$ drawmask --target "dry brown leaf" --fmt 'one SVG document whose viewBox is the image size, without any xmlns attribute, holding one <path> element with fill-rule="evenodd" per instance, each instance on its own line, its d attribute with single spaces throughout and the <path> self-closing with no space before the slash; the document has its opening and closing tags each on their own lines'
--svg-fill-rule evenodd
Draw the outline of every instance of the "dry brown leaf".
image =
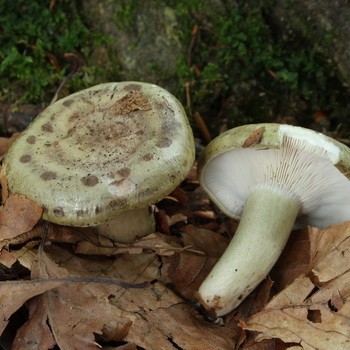
<svg viewBox="0 0 350 350">
<path fill-rule="evenodd" d="M 252 316 L 246 323 L 242 322 L 242 326 L 246 329 L 261 332 L 256 340 L 278 338 L 287 343 L 293 343 L 300 344 L 298 348 L 307 350 L 350 349 L 350 256 L 349 252 L 350 230 L 350 222 L 324 230 L 310 229 L 310 236 L 312 263 L 311 267 L 313 271 L 315 282 L 309 277 L 303 275 L 297 278 L 292 284 L 270 301 L 262 311 Z"/>
<path fill-rule="evenodd" d="M 14 194 L 10 195 L 2 207 L 0 207 L 0 241 L 8 240 L 26 232 L 30 231 L 34 226 L 40 219 L 42 215 L 42 209 L 34 202 L 21 195 Z"/>
<path fill-rule="evenodd" d="M 242 148 L 246 148 L 259 143 L 260 142 L 262 137 L 265 130 L 265 126 L 261 127 L 252 132 L 244 142 L 242 145 Z"/>
<path fill-rule="evenodd" d="M 22 306 L 25 302 L 31 298 L 44 292 L 58 287 L 62 285 L 67 282 L 61 281 L 49 281 L 42 280 L 38 281 L 4 281 L 0 283 L 0 334 L 3 332 L 9 320 L 10 316 Z"/>
<path fill-rule="evenodd" d="M 181 246 L 175 242 L 175 240 L 170 237 L 161 234 L 155 233 L 151 234 L 141 238 L 130 244 L 115 243 L 114 247 L 110 247 L 98 246 L 87 241 L 83 241 L 78 244 L 75 252 L 78 254 L 91 255 L 97 255 L 110 256 L 129 253 L 130 254 L 140 254 L 146 250 L 153 251 L 162 256 L 166 256 L 173 255 L 177 251 L 181 251 L 187 249 Z"/>
<path fill-rule="evenodd" d="M 175 290 L 185 299 L 195 301 L 196 299 L 196 294 L 200 285 L 213 267 L 217 260 L 218 259 L 210 258 L 187 252 L 181 252 L 183 253 L 176 254 L 172 256 L 163 258 L 162 276 L 161 281 L 166 284 L 169 283 L 174 286 Z"/>
<path fill-rule="evenodd" d="M 34 350 L 39 348 L 42 349 L 50 349 L 55 348 L 56 342 L 47 323 L 48 314 L 44 306 L 47 302 L 46 295 L 39 295 L 28 303 L 29 315 L 29 319 L 18 331 L 12 345 L 12 350 L 20 350 L 24 348 L 28 350 L 32 349 Z M 29 333 L 31 336 L 27 337 Z"/>
<path fill-rule="evenodd" d="M 275 339 L 263 340 L 258 343 L 253 339 L 251 341 L 249 340 L 245 342 L 242 346 L 237 349 L 242 350 L 285 350 L 287 349 L 287 345 L 280 340 L 279 339 Z M 300 347 L 295 348 L 293 347 L 288 347 L 288 350 L 293 350 L 300 349 Z"/>
<path fill-rule="evenodd" d="M 143 110 L 141 111 L 153 109 L 152 108 L 152 106 L 147 97 L 140 92 L 135 90 L 131 90 L 129 93 L 115 103 L 113 107 L 112 107 L 115 113 L 124 115 L 129 113 L 135 110 Z"/>
<path fill-rule="evenodd" d="M 239 314 L 239 318 L 244 320 L 256 313 L 262 310 L 270 299 L 271 291 L 274 282 L 270 279 L 269 275 L 258 287 L 255 291 L 250 294 L 239 306 L 237 310 Z"/>
<path fill-rule="evenodd" d="M 188 197 L 185 191 L 179 187 L 176 187 L 174 191 L 169 194 L 169 197 L 172 197 L 176 199 L 180 204 L 184 205 L 188 203 Z"/>
<path fill-rule="evenodd" d="M 4 249 L 5 250 L 0 251 L 0 263 L 8 268 L 10 268 L 17 260 L 17 258 L 10 252 Z"/>
<path fill-rule="evenodd" d="M 344 273 L 350 269 L 350 221 L 337 226 L 333 226 L 325 230 L 319 230 L 316 228 L 309 228 L 309 234 L 311 245 L 310 253 L 312 270 L 320 282 L 326 282 L 331 280 Z"/>
<path fill-rule="evenodd" d="M 52 291 L 47 292 L 27 302 L 30 318 L 18 331 L 13 349 L 51 348 L 56 344 L 63 349 L 97 349 L 99 340 L 118 340 L 147 349 L 156 349 L 173 350 L 179 348 L 186 350 L 206 349 L 211 350 L 230 350 L 234 348 L 236 334 L 239 330 L 234 321 L 222 327 L 212 324 L 203 319 L 192 306 L 159 282 L 162 264 L 157 255 L 150 252 L 137 255 L 123 254 L 114 259 L 101 257 L 92 260 L 73 255 L 68 251 L 50 244 L 47 248 L 48 252 L 40 256 L 38 263 L 33 265 L 33 277 L 48 278 L 64 277 L 70 275 L 105 277 L 136 282 L 148 280 L 154 282 L 148 287 L 141 289 L 127 289 L 114 285 L 98 283 L 66 283 Z M 32 295 L 27 293 L 18 303 L 17 309 Z M 12 313 L 5 312 L 2 319 L 7 319 Z M 59 261 L 59 266 L 52 261 Z"/>
<path fill-rule="evenodd" d="M 212 350 L 231 350 L 234 345 L 234 334 L 237 330 L 237 324 L 231 323 L 224 327 L 216 326 L 206 321 L 187 303 L 181 298 L 159 282 L 162 264 L 157 255 L 153 253 L 135 255 L 123 254 L 113 261 L 109 258 L 88 262 L 82 257 L 73 256 L 56 248 L 55 260 L 59 259 L 62 265 L 74 275 L 101 275 L 102 270 L 105 276 L 131 281 L 156 281 L 148 287 L 143 289 L 124 289 L 116 286 L 104 285 L 103 288 L 110 301 L 120 314 L 118 319 L 120 323 L 125 325 L 128 320 L 132 322 L 129 331 L 123 340 L 147 349 L 156 349 L 173 350 L 180 347 L 185 350 L 207 349 Z"/>
<path fill-rule="evenodd" d="M 186 223 L 188 218 L 187 216 L 181 213 L 177 213 L 173 215 L 169 218 L 169 226 L 172 226 L 181 222 L 182 222 Z"/>
<path fill-rule="evenodd" d="M 350 320 L 349 316 L 350 304 L 350 273 L 347 274 L 336 280 L 326 289 L 322 289 L 309 297 L 308 296 L 314 290 L 315 286 L 308 277 L 302 276 L 296 279 L 294 283 L 278 295 L 265 307 L 263 311 L 251 317 L 247 322 L 241 325 L 246 329 L 262 332 L 256 340 L 275 338 L 279 338 L 288 343 L 299 343 L 301 349 L 310 350 L 350 349 Z M 342 304 L 337 311 L 333 311 L 332 302 L 332 298 L 338 299 L 336 289 L 341 288 Z"/>
<path fill-rule="evenodd" d="M 189 224 L 185 226 L 181 227 L 181 233 L 185 245 L 188 246 L 192 245 L 194 247 L 204 252 L 207 256 L 212 257 L 219 258 L 223 253 L 229 244 L 229 240 L 223 236 L 215 232 Z"/>
<path fill-rule="evenodd" d="M 30 271 L 34 262 L 35 262 L 36 258 L 36 252 L 35 248 L 38 246 L 38 242 L 34 241 L 29 241 L 23 246 L 19 249 L 11 251 L 11 254 L 16 257 L 19 263 Z"/>
<path fill-rule="evenodd" d="M 10 138 L 0 137 L 0 158 L 1 158 L 6 154 L 8 150 L 11 146 L 13 142 L 17 139 L 20 134 L 21 133 L 14 133 Z"/>
<path fill-rule="evenodd" d="M 9 195 L 7 179 L 6 173 L 2 171 L 2 166 L 0 166 L 0 176 L 1 194 L 1 200 L 3 204 L 7 199 Z"/>
<path fill-rule="evenodd" d="M 155 218 L 157 231 L 163 234 L 170 235 L 170 232 L 169 217 L 165 212 L 165 211 L 161 209 L 162 210 L 157 210 L 154 212 L 154 216 Z"/>
<path fill-rule="evenodd" d="M 109 304 L 109 295 L 101 284 L 93 284 L 76 282 L 66 284 L 52 291 L 48 291 L 29 302 L 30 319 L 18 330 L 13 349 L 30 349 L 29 344 L 34 345 L 33 349 L 42 348 L 50 348 L 57 344 L 62 349 L 98 349 L 94 334 L 109 337 L 116 341 L 118 336 L 122 339 L 127 333 L 129 320 L 125 322 L 120 318 L 121 312 Z M 67 270 L 58 266 L 45 254 L 40 253 L 37 264 L 32 267 L 32 278 L 64 278 L 70 274 Z"/>
<path fill-rule="evenodd" d="M 299 276 L 303 274 L 308 274 L 310 271 L 310 239 L 308 233 L 308 229 L 303 230 L 298 230 L 292 232 L 287 244 L 275 266 L 269 274 L 274 282 L 274 289 L 279 292 L 289 285 Z"/>
</svg>

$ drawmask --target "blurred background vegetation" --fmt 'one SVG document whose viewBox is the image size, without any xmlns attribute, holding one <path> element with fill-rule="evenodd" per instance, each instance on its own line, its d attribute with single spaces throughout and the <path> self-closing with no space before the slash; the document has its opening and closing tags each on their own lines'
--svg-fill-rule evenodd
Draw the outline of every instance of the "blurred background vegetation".
<svg viewBox="0 0 350 350">
<path fill-rule="evenodd" d="M 63 58 L 66 52 L 78 54 L 81 60 L 81 68 L 66 85 L 60 96 L 106 81 L 139 80 L 156 83 L 168 89 L 182 101 L 193 124 L 193 113 L 200 113 L 213 135 L 219 133 L 222 129 L 248 123 L 278 121 L 310 126 L 321 121 L 321 129 L 336 130 L 341 124 L 348 138 L 348 123 L 349 87 L 330 51 L 323 49 L 336 44 L 337 28 L 317 28 L 318 24 L 298 10 L 303 1 L 287 1 L 281 6 L 279 1 L 267 0 L 230 1 L 208 0 L 152 0 L 145 2 L 138 0 L 81 1 L 77 0 L 1 0 L 0 5 L 0 119 L 7 119 L 24 105 L 44 107 L 48 105 L 64 76 L 69 72 L 70 62 Z M 34 115 L 38 109 L 29 109 Z"/>
</svg>

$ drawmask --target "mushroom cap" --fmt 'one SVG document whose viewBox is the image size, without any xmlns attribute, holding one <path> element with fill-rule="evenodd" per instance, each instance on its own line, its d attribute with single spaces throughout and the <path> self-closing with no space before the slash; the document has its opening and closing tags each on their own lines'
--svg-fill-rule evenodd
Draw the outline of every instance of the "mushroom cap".
<svg viewBox="0 0 350 350">
<path fill-rule="evenodd" d="M 112 218 L 124 210 L 148 205 L 156 202 L 171 192 L 184 179 L 194 160 L 194 143 L 192 131 L 181 103 L 170 93 L 157 85 L 137 82 L 119 82 L 98 85 L 68 96 L 47 107 L 20 136 L 12 146 L 6 156 L 2 172 L 6 175 L 10 192 L 21 194 L 34 201 L 44 209 L 43 218 L 54 223 L 75 226 L 92 226 Z"/>
<path fill-rule="evenodd" d="M 258 124 L 245 125 L 227 131 L 220 135 L 209 144 L 199 159 L 198 170 L 199 182 L 216 205 L 227 215 L 239 220 L 241 216 L 245 202 L 250 193 L 259 187 L 267 187 L 293 197 L 299 201 L 301 208 L 294 227 L 301 227 L 308 225 L 324 227 L 344 221 L 350 220 L 350 180 L 346 177 L 350 175 L 350 149 L 343 144 L 318 132 L 300 127 L 288 125 L 262 123 Z M 264 129 L 261 139 L 247 147 L 243 146 L 246 140 L 252 136 L 260 128 Z"/>
</svg>

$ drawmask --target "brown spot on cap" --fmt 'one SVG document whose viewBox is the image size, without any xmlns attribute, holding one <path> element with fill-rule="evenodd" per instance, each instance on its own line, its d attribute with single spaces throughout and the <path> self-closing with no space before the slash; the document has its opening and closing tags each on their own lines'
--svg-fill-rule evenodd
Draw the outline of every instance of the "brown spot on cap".
<svg viewBox="0 0 350 350">
<path fill-rule="evenodd" d="M 172 143 L 172 140 L 168 138 L 164 137 L 160 139 L 156 144 L 157 147 L 161 148 L 165 148 L 169 147 Z"/>
<path fill-rule="evenodd" d="M 76 213 L 77 217 L 82 217 L 86 215 L 88 213 L 87 210 L 77 210 Z"/>
<path fill-rule="evenodd" d="M 139 192 L 138 197 L 139 199 L 143 199 L 153 197 L 155 192 L 158 190 L 153 188 L 147 188 L 143 190 L 144 191 Z"/>
<path fill-rule="evenodd" d="M 39 177 L 45 181 L 55 179 L 57 175 L 56 173 L 51 171 L 49 171 L 42 173 Z"/>
<path fill-rule="evenodd" d="M 63 217 L 65 216 L 64 211 L 62 207 L 57 207 L 53 209 L 53 214 L 58 217 Z"/>
<path fill-rule="evenodd" d="M 97 206 L 96 205 L 95 212 L 97 214 L 99 214 L 103 211 L 101 207 Z"/>
<path fill-rule="evenodd" d="M 69 107 L 74 103 L 74 100 L 72 99 L 68 99 L 66 100 L 61 104 L 64 106 L 68 108 Z"/>
<path fill-rule="evenodd" d="M 20 158 L 20 162 L 22 163 L 26 163 L 30 162 L 32 158 L 31 155 L 22 155 Z"/>
<path fill-rule="evenodd" d="M 71 136 L 76 133 L 76 127 L 75 126 L 71 128 L 67 131 L 67 135 L 70 136 Z"/>
<path fill-rule="evenodd" d="M 99 182 L 98 177 L 97 177 L 93 175 L 88 175 L 84 177 L 81 180 L 84 185 L 89 186 L 94 186 Z"/>
<path fill-rule="evenodd" d="M 127 84 L 129 85 L 125 85 L 123 89 L 124 91 L 128 92 L 132 90 L 137 91 L 141 90 L 142 86 L 141 88 L 141 85 L 135 84 Z"/>
<path fill-rule="evenodd" d="M 123 196 L 128 195 L 134 191 L 136 187 L 136 185 L 133 181 L 128 178 L 124 178 L 113 182 L 109 184 L 109 191 L 114 195 L 119 196 Z"/>
<path fill-rule="evenodd" d="M 141 158 L 145 161 L 149 161 L 153 159 L 153 154 L 149 154 L 151 153 L 145 155 Z"/>
<path fill-rule="evenodd" d="M 41 126 L 41 130 L 47 132 L 51 132 L 49 133 L 53 132 L 53 129 L 51 124 L 50 123 L 46 123 Z"/>
<path fill-rule="evenodd" d="M 131 171 L 130 168 L 124 167 L 126 168 L 123 168 L 117 171 L 117 172 L 120 176 L 124 178 L 129 177 Z"/>
<path fill-rule="evenodd" d="M 120 207 L 124 206 L 125 205 L 127 201 L 126 202 L 126 198 L 122 197 L 118 197 L 120 198 L 115 198 L 115 199 L 109 202 L 109 207 L 113 208 Z"/>
<path fill-rule="evenodd" d="M 26 141 L 28 142 L 26 143 L 33 144 L 36 142 L 36 137 L 33 135 L 32 135 L 28 137 Z"/>
<path fill-rule="evenodd" d="M 79 118 L 79 114 L 76 112 L 75 112 L 71 114 L 69 118 L 70 123 L 71 122 L 78 119 Z"/>
</svg>

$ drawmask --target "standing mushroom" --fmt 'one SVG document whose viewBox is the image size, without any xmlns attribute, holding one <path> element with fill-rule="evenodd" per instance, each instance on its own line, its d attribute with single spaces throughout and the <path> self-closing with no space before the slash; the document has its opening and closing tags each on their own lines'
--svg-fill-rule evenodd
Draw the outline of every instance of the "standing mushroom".
<svg viewBox="0 0 350 350">
<path fill-rule="evenodd" d="M 160 200 L 176 188 L 188 172 L 194 160 L 194 144 L 193 135 L 183 108 L 179 101 L 167 91 L 156 85 L 137 82 L 122 82 L 101 84 L 68 96 L 54 103 L 45 109 L 15 142 L 7 154 L 1 171 L 7 176 L 9 192 L 21 194 L 37 203 L 44 209 L 43 218 L 48 221 L 63 225 L 78 226 L 94 226 L 113 219 L 120 213 L 133 208 L 142 208 L 145 219 L 149 216 L 148 206 Z M 105 228 L 101 232 L 113 237 L 114 233 L 109 221 L 109 228 Z M 129 224 L 136 220 L 129 215 Z"/>
<path fill-rule="evenodd" d="M 245 298 L 266 276 L 277 260 L 284 248 L 293 227 L 301 227 L 311 225 L 323 228 L 350 219 L 350 180 L 345 176 L 350 170 L 350 150 L 344 145 L 322 134 L 304 128 L 277 124 L 258 124 L 238 127 L 222 134 L 209 144 L 200 158 L 198 168 L 200 183 L 216 205 L 228 216 L 240 220 L 238 228 L 228 247 L 218 262 L 199 288 L 198 295 L 204 307 L 219 316 L 225 315 L 239 305 Z M 254 136 L 263 131 L 262 138 L 254 140 Z"/>
</svg>

